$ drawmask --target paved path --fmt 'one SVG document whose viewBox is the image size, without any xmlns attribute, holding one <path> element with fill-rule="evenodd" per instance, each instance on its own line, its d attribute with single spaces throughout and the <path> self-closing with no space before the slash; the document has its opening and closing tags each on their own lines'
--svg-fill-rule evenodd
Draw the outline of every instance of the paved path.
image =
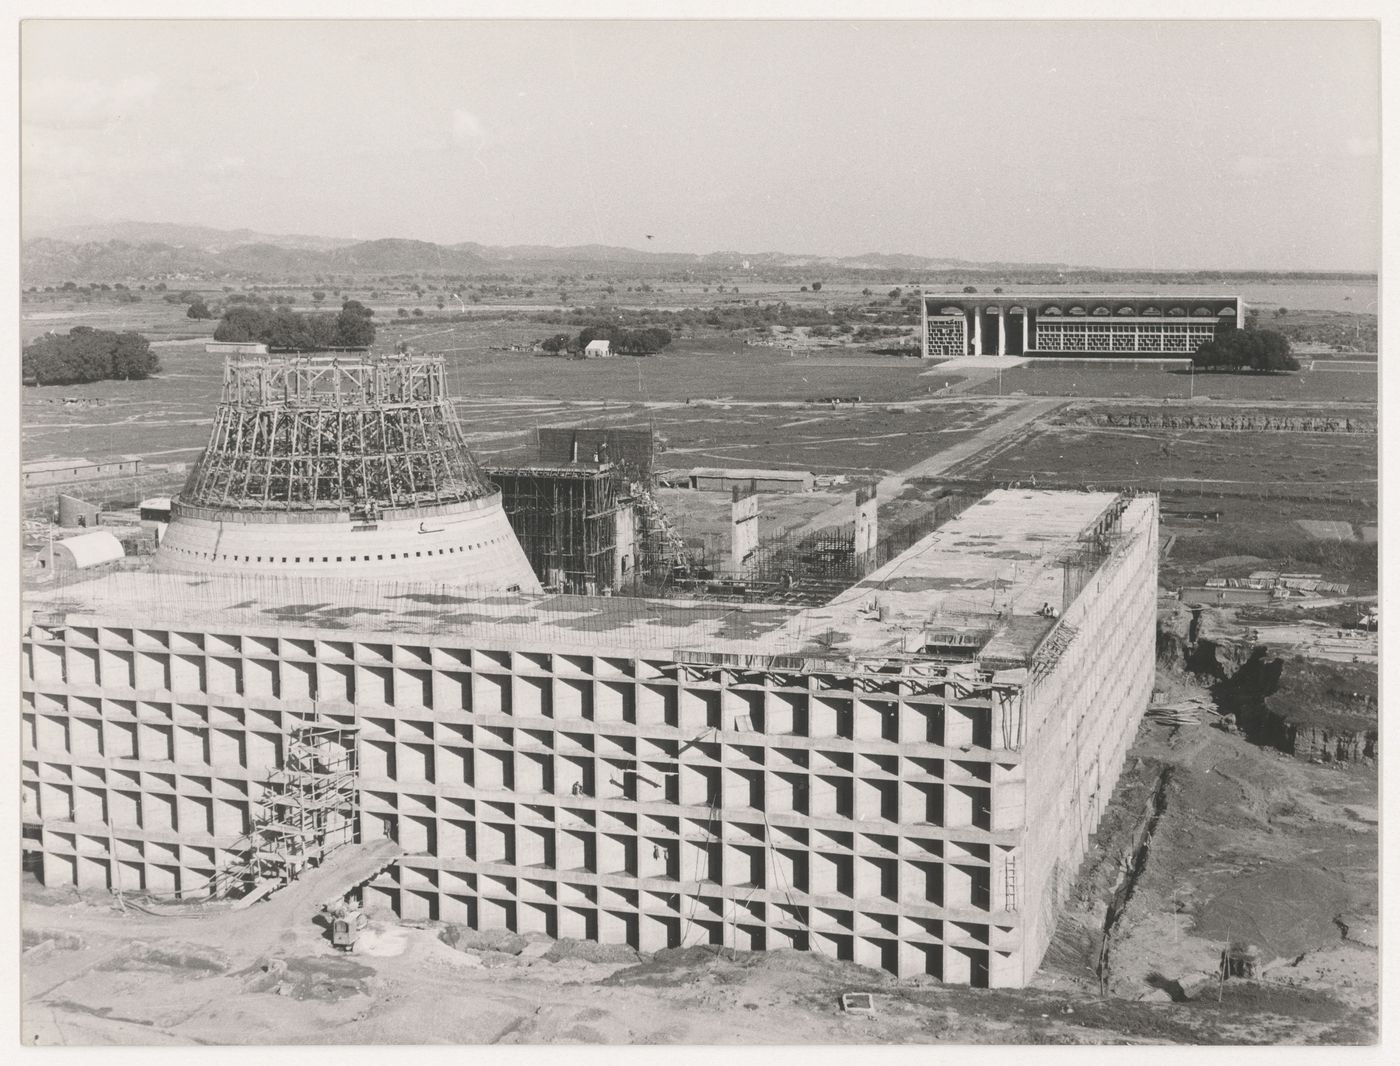
<svg viewBox="0 0 1400 1066">
<path fill-rule="evenodd" d="M 887 501 L 899 495 L 908 481 L 915 478 L 935 477 L 1024 429 L 1063 404 L 1065 400 L 1058 398 L 1042 399 L 1010 403 L 1001 417 L 977 433 L 901 471 L 881 479 L 876 486 L 877 497 L 882 501 Z M 802 535 L 853 520 L 853 505 L 849 497 L 814 516 L 804 525 L 792 531 L 794 535 Z"/>
</svg>

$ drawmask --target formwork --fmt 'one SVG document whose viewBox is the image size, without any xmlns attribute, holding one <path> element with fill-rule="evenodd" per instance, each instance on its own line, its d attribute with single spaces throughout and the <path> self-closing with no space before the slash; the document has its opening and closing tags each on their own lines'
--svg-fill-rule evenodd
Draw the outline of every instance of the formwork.
<svg viewBox="0 0 1400 1066">
<path fill-rule="evenodd" d="M 563 591 L 595 593 L 616 585 L 619 510 L 619 495 L 626 487 L 610 464 L 541 462 L 524 465 L 491 467 L 490 477 L 500 487 L 504 511 L 537 577 L 545 586 Z"/>
<path fill-rule="evenodd" d="M 348 570 L 365 578 L 454 576 L 466 587 L 532 590 L 539 585 L 500 507 L 500 496 L 473 458 L 446 390 L 445 364 L 442 356 L 345 354 L 334 356 L 274 356 L 227 359 L 209 443 L 171 506 L 171 518 L 154 561 L 163 570 L 210 573 L 336 574 Z"/>
<path fill-rule="evenodd" d="M 406 853 L 366 888 L 369 902 L 407 917 L 656 948 L 701 943 L 757 950 L 790 947 L 958 984 L 1017 986 L 1028 982 L 1046 947 L 1058 907 L 1110 794 L 1153 682 L 1157 501 L 1102 493 L 997 492 L 819 609 L 558 596 L 472 597 L 431 586 L 381 587 L 361 597 L 357 585 L 124 574 L 64 592 L 28 621 L 23 672 L 23 814 L 48 882 L 178 892 L 244 860 L 248 833 L 285 792 L 290 738 L 310 721 L 354 727 L 355 834 L 365 842 L 391 837 Z M 1075 564 L 1074 596 L 1054 618 L 1039 609 L 1065 588 L 1067 557 Z"/>
<path fill-rule="evenodd" d="M 443 357 L 404 355 L 375 357 L 270 357 L 226 360 L 220 398 L 208 446 L 193 470 L 179 500 L 190 505 L 245 510 L 323 510 L 361 512 L 458 502 L 488 496 L 491 487 L 470 452 L 446 389 Z"/>
</svg>

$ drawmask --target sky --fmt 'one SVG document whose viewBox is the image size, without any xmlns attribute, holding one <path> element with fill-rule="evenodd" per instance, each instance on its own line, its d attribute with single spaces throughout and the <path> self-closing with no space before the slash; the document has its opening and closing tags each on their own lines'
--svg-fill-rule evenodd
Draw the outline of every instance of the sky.
<svg viewBox="0 0 1400 1066">
<path fill-rule="evenodd" d="M 27 233 L 67 223 L 127 219 L 351 238 L 403 237 L 447 243 L 575 245 L 593 243 L 678 252 L 903 253 L 936 257 L 1160 269 L 1378 270 L 1380 249 L 1379 49 L 1377 25 L 1366 21 L 1164 22 L 658 22 L 42 21 L 25 22 L 22 35 L 22 208 Z"/>
</svg>

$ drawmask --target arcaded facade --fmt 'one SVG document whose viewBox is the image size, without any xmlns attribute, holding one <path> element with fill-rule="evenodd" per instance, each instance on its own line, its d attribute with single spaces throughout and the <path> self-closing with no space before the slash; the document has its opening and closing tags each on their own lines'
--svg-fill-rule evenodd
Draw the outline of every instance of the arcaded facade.
<svg viewBox="0 0 1400 1066">
<path fill-rule="evenodd" d="M 115 574 L 30 604 L 24 647 L 24 823 L 47 882 L 197 896 L 217 870 L 239 862 L 291 739 L 312 722 L 339 736 L 356 774 L 358 839 L 395 838 L 408 854 L 365 887 L 367 901 L 409 916 L 655 948 L 701 942 L 759 950 L 789 946 L 955 983 L 1018 987 L 1032 976 L 1053 930 L 1056 908 L 1110 794 L 1153 682 L 1157 501 L 1106 493 L 996 492 L 819 610 L 571 596 L 461 596 L 435 586 Z"/>
<path fill-rule="evenodd" d="M 1221 331 L 1238 327 L 1243 321 L 1244 305 L 1238 297 L 1184 294 L 1133 295 L 1068 293 L 1052 295 L 1006 294 L 923 293 L 921 297 L 921 341 L 923 358 L 949 358 L 974 355 L 1110 356 L 1144 358 L 1186 358 Z"/>
</svg>

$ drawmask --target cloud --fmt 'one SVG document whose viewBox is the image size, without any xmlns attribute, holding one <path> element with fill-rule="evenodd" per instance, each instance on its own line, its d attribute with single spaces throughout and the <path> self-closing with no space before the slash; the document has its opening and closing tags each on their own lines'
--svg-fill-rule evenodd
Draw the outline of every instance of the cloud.
<svg viewBox="0 0 1400 1066">
<path fill-rule="evenodd" d="M 40 78 L 26 84 L 23 91 L 23 120 L 27 125 L 66 130 L 103 129 L 120 121 L 128 114 L 153 99 L 159 86 L 157 79 L 149 76 L 128 76 L 113 82 L 106 82 L 59 77 Z"/>
<path fill-rule="evenodd" d="M 484 127 L 479 118 L 472 112 L 464 108 L 455 108 L 451 114 L 451 130 L 453 138 L 460 142 L 476 141 L 484 137 L 485 133 Z"/>
</svg>

